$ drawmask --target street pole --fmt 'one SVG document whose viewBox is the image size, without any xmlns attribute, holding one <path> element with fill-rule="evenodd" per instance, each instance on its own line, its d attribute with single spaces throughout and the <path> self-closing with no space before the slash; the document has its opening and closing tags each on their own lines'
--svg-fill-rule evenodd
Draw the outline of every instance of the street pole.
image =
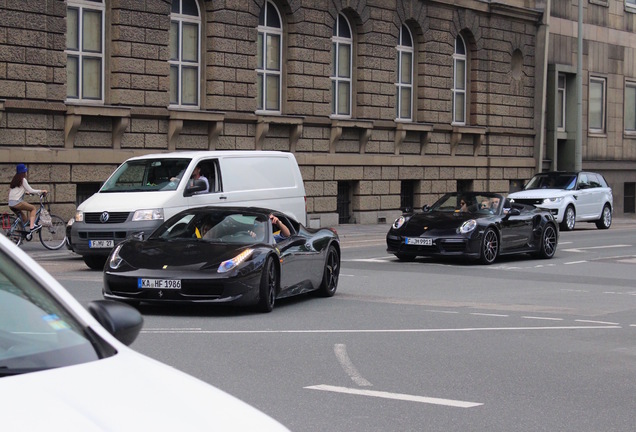
<svg viewBox="0 0 636 432">
<path fill-rule="evenodd" d="M 578 0 L 578 25 L 577 40 L 578 44 L 577 51 L 577 73 L 576 77 L 577 95 L 577 129 L 574 153 L 574 170 L 579 172 L 582 168 L 582 136 L 583 132 L 582 115 L 583 110 L 582 109 L 583 100 L 582 95 L 583 88 L 582 83 L 582 62 L 583 40 L 583 0 Z"/>
</svg>

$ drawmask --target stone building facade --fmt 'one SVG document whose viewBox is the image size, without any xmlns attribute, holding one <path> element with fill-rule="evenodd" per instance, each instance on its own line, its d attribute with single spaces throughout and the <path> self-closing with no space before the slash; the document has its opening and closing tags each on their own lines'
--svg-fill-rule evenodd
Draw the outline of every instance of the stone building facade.
<svg viewBox="0 0 636 432">
<path fill-rule="evenodd" d="M 1 0 L 0 5 L 0 186 L 7 190 L 17 162 L 28 164 L 30 184 L 51 190 L 55 213 L 71 218 L 76 205 L 101 184 L 120 162 L 134 155 L 177 150 L 277 150 L 294 152 L 301 168 L 307 193 L 308 224 L 314 226 L 389 221 L 407 207 L 430 203 L 447 191 L 478 190 L 509 192 L 534 174 L 542 124 L 536 117 L 541 105 L 545 59 L 541 45 L 541 29 L 545 29 L 544 0 L 512 0 L 505 2 L 457 0 Z"/>
</svg>

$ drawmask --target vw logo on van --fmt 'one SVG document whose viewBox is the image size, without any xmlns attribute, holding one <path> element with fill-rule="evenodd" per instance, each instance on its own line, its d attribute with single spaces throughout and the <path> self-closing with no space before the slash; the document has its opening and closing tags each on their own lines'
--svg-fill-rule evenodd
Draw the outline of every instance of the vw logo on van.
<svg viewBox="0 0 636 432">
<path fill-rule="evenodd" d="M 104 211 L 100 216 L 100 220 L 102 223 L 106 223 L 109 219 L 109 213 L 106 211 Z"/>
</svg>

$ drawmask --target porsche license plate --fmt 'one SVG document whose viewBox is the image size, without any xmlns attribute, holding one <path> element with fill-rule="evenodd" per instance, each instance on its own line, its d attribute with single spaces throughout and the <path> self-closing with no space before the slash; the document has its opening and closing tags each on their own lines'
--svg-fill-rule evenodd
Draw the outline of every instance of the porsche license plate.
<svg viewBox="0 0 636 432">
<path fill-rule="evenodd" d="M 138 278 L 138 288 L 163 289 L 181 289 L 181 280 L 165 279 L 154 279 Z"/>
<path fill-rule="evenodd" d="M 410 245 L 431 246 L 432 246 L 432 239 L 430 238 L 406 238 L 405 240 L 405 244 Z"/>
<path fill-rule="evenodd" d="M 110 248 L 114 247 L 114 240 L 90 240 L 89 243 L 89 248 Z"/>
</svg>

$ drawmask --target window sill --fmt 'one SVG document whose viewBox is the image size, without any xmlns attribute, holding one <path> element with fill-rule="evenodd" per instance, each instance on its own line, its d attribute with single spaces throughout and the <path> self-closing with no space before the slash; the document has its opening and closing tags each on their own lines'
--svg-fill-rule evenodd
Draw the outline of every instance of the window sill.
<svg viewBox="0 0 636 432">
<path fill-rule="evenodd" d="M 485 137 L 488 129 L 484 127 L 468 126 L 453 126 L 451 136 L 451 156 L 455 156 L 456 149 L 463 137 L 467 136 L 472 137 L 473 152 L 473 156 L 477 156 L 479 150 L 485 141 Z"/>
<path fill-rule="evenodd" d="M 419 135 L 420 141 L 420 155 L 424 155 L 426 146 L 430 140 L 430 133 L 433 129 L 433 124 L 405 122 L 396 120 L 395 145 L 395 155 L 399 155 L 401 147 L 408 132 L 409 133 L 415 133 Z"/>
<path fill-rule="evenodd" d="M 302 133 L 304 118 L 302 117 L 289 116 L 265 114 L 257 111 L 257 120 L 255 142 L 255 150 L 261 150 L 264 141 L 269 131 L 271 124 L 284 125 L 288 126 L 290 129 L 290 136 L 289 140 L 290 152 L 295 152 L 298 140 Z"/>
<path fill-rule="evenodd" d="M 342 135 L 343 129 L 360 129 L 359 146 L 359 153 L 364 155 L 366 146 L 373 129 L 373 121 L 369 120 L 365 120 L 347 119 L 332 117 L 331 122 L 330 153 L 336 153 L 336 146 Z"/>
<path fill-rule="evenodd" d="M 180 110 L 169 108 L 169 115 L 168 142 L 168 149 L 172 151 L 176 150 L 176 144 L 179 136 L 183 128 L 184 121 L 195 121 L 208 123 L 208 150 L 215 150 L 215 143 L 223 127 L 224 117 L 223 113 L 195 110 Z"/>
<path fill-rule="evenodd" d="M 73 148 L 77 132 L 82 122 L 82 117 L 109 117 L 113 119 L 112 132 L 112 145 L 113 149 L 120 149 L 121 145 L 121 139 L 130 122 L 131 113 L 131 109 L 127 107 L 96 105 L 67 105 L 65 119 L 65 133 L 64 137 L 65 143 L 65 148 Z"/>
</svg>

